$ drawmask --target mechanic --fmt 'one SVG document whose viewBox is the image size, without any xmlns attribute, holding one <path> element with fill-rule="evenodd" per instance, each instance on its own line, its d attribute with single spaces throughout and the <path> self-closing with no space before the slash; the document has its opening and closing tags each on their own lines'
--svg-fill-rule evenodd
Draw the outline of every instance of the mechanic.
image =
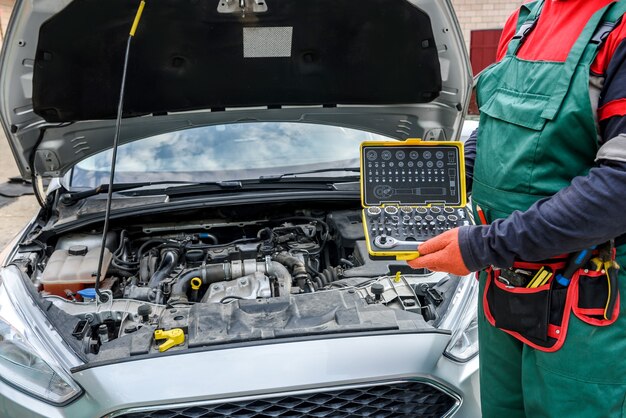
<svg viewBox="0 0 626 418">
<path fill-rule="evenodd" d="M 626 233 L 626 36 L 626 1 L 588 0 L 549 0 L 526 3 L 507 20 L 498 49 L 497 61 L 480 75 L 476 89 L 481 113 L 479 128 L 465 144 L 468 187 L 472 189 L 472 202 L 478 225 L 449 230 L 419 246 L 420 257 L 409 262 L 409 266 L 464 275 L 472 271 L 480 271 L 479 324 L 481 400 L 484 417 L 610 417 L 626 415 L 626 256 L 626 240 L 619 236 Z M 614 256 L 621 269 L 611 261 L 589 273 L 589 262 L 569 278 L 557 275 L 577 258 L 570 255 L 588 249 L 597 262 L 600 248 L 606 256 Z M 522 276 L 542 272 L 552 280 L 541 286 L 514 282 Z M 609 309 L 611 277 L 618 277 L 622 298 L 613 293 L 614 309 Z M 585 310 L 584 296 L 594 299 L 603 292 L 602 304 Z M 599 292 L 589 291 L 588 285 L 597 285 Z M 613 238 L 618 247 L 609 246 Z"/>
</svg>

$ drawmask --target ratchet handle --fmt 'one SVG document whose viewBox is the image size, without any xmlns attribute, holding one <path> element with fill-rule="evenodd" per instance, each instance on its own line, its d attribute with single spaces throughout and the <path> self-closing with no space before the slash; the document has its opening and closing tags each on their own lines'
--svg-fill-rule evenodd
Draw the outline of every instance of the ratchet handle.
<svg viewBox="0 0 626 418">
<path fill-rule="evenodd" d="M 410 252 L 412 253 L 408 253 L 396 254 L 396 260 L 407 261 L 413 260 L 420 257 L 420 253 L 418 252 Z"/>
</svg>

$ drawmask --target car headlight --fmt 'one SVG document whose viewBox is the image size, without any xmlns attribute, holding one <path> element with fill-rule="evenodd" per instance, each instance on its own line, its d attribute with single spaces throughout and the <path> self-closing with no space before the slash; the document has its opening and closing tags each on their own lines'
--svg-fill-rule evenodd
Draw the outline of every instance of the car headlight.
<svg viewBox="0 0 626 418">
<path fill-rule="evenodd" d="M 81 389 L 73 380 L 60 364 L 58 359 L 52 354 L 54 350 L 50 341 L 46 341 L 46 337 L 59 336 L 50 327 L 43 317 L 42 312 L 36 312 L 37 307 L 25 288 L 19 273 L 11 266 L 0 272 L 0 378 L 15 387 L 50 403 L 57 404 L 65 404 L 81 393 Z M 52 335 L 42 336 L 42 332 L 50 331 Z M 9 269 L 15 270 L 9 273 Z"/>
<path fill-rule="evenodd" d="M 457 288 L 445 317 L 443 318 L 439 327 L 443 329 L 447 329 L 452 331 L 452 337 L 444 353 L 444 355 L 456 361 L 463 362 L 467 361 L 474 357 L 478 352 L 478 320 L 477 313 L 478 291 L 478 282 L 473 274 L 462 278 Z"/>
<path fill-rule="evenodd" d="M 13 251 L 16 247 L 26 228 L 24 228 L 2 249 L 0 249 L 0 267 L 4 266 L 8 261 L 9 257 Z"/>
</svg>

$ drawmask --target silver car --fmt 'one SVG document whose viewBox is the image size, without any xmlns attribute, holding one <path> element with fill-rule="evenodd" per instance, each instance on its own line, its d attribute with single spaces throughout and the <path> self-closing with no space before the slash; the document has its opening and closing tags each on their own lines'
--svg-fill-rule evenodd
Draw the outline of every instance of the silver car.
<svg viewBox="0 0 626 418">
<path fill-rule="evenodd" d="M 360 213 L 359 144 L 364 141 L 458 140 L 472 82 L 460 30 L 449 1 L 431 0 L 162 0 L 147 3 L 132 38 L 128 36 L 140 2 L 116 0 L 18 0 L 5 38 L 0 71 L 0 116 L 22 176 L 32 181 L 42 209 L 0 256 L 0 417 L 479 417 L 476 319 L 477 286 L 475 278 L 412 270 L 401 260 L 369 257 Z M 113 148 L 117 141 L 114 174 L 110 188 Z M 125 83 L 124 101 L 120 101 L 122 79 Z"/>
</svg>

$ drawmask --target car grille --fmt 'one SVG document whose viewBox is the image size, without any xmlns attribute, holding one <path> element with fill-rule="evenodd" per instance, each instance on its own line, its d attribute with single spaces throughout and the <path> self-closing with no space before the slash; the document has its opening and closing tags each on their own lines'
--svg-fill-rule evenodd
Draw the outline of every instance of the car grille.
<svg viewBox="0 0 626 418">
<path fill-rule="evenodd" d="M 183 418 L 228 417 L 244 418 L 354 417 L 443 417 L 459 404 L 457 399 L 433 386 L 422 382 L 413 381 L 393 383 L 301 394 L 269 397 L 230 402 L 213 403 L 209 405 L 153 409 L 140 412 L 129 412 L 113 416 L 128 418 Z"/>
</svg>

